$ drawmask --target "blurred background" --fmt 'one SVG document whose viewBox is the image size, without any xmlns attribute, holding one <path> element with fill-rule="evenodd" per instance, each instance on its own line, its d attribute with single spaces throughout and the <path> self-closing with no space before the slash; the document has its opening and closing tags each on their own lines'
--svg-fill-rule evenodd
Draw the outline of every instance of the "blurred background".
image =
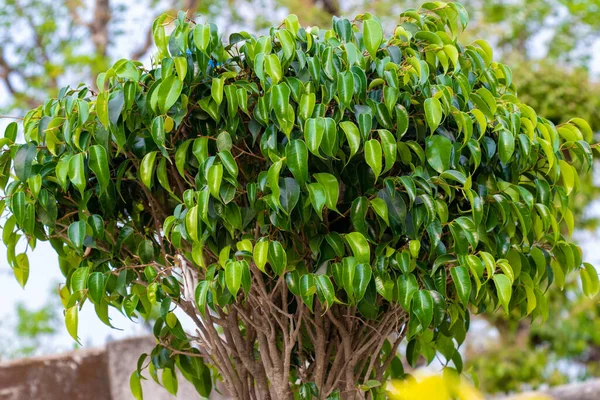
<svg viewBox="0 0 600 400">
<path fill-rule="evenodd" d="M 182 8 L 199 21 L 216 23 L 225 39 L 231 31 L 265 32 L 271 25 L 279 25 L 287 13 L 297 14 L 302 24 L 329 27 L 333 15 L 353 16 L 368 11 L 381 18 L 387 32 L 392 33 L 401 11 L 419 5 L 421 1 L 385 0 L 9 0 L 0 0 L 0 130 L 48 97 L 56 95 L 61 86 L 83 83 L 94 85 L 96 75 L 121 58 L 134 58 L 151 65 L 153 49 L 151 25 L 154 18 L 165 12 L 176 14 Z M 476 38 L 484 38 L 493 45 L 496 58 L 512 68 L 520 99 L 557 124 L 576 116 L 586 119 L 597 133 L 600 127 L 600 0 L 463 0 L 472 20 L 460 41 L 465 44 Z M 521 391 L 587 379 L 600 376 L 600 298 L 588 299 L 581 294 L 578 276 L 573 275 L 564 292 L 554 288 L 549 294 L 551 309 L 547 323 L 540 325 L 496 315 L 480 316 L 473 319 L 470 336 L 462 350 L 466 359 L 465 370 L 474 374 L 481 390 L 487 393 Z M 30 258 L 31 268 L 30 278 L 25 290 L 20 287 L 5 260 L 4 247 L 0 245 L 0 361 L 72 350 L 74 345 L 64 326 L 57 289 L 62 278 L 51 246 L 40 243 Z M 597 224 L 600 213 L 600 162 L 596 162 L 595 174 L 586 177 L 579 194 L 571 199 L 577 223 L 576 240 L 583 249 L 585 260 L 600 267 L 600 229 Z M 93 311 L 84 309 L 80 316 L 80 336 L 84 346 L 100 346 L 108 341 L 149 332 L 142 322 L 135 323 L 113 311 L 112 322 L 119 330 L 110 329 L 97 320 Z"/>
</svg>

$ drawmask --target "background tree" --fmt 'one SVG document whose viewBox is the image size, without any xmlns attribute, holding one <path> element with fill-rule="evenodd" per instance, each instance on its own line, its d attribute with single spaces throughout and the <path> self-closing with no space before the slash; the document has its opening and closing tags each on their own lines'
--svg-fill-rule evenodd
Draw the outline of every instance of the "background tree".
<svg viewBox="0 0 600 400">
<path fill-rule="evenodd" d="M 426 4 L 421 10 L 403 13 L 393 35 L 385 39 L 380 22 L 368 13 L 351 20 L 336 18 L 330 31 L 304 30 L 293 15 L 263 37 L 236 32 L 224 43 L 213 24 L 193 24 L 182 11 L 174 20 L 166 14 L 155 21 L 152 31 L 158 50 L 152 70 L 124 59 L 97 77 L 97 90 L 62 88 L 57 97 L 28 112 L 23 121 L 25 144 L 16 144 L 18 124 L 7 126 L 1 159 L 8 217 L 2 236 L 17 280 L 24 285 L 30 272 L 26 253 L 16 253 L 18 242 L 49 241 L 58 254 L 67 283 L 62 289 L 67 329 L 77 341 L 77 314 L 84 301 L 94 302 L 98 317 L 108 324 L 109 305 L 129 315 L 148 316 L 156 304 L 162 311 L 153 328 L 158 343 L 150 357 L 142 356 L 130 382 L 135 395 L 141 398 L 139 380 L 144 367 L 171 392 L 177 392 L 177 370 L 203 394 L 209 393 L 214 379 L 222 379 L 232 395 L 239 398 L 283 398 L 311 393 L 319 397 L 386 396 L 382 381 L 404 375 L 396 350 L 407 339 L 407 362 L 413 366 L 421 356 L 429 363 L 438 353 L 460 373 L 463 361 L 457 349 L 468 331 L 471 311 L 503 310 L 546 320 L 548 308 L 543 291 L 554 283 L 562 288 L 567 274 L 578 269 L 588 296 L 598 292 L 598 278 L 593 266 L 582 262 L 580 249 L 567 240 L 574 227 L 568 197 L 579 188 L 578 170 L 590 169 L 592 129 L 578 117 L 557 126 L 517 99 L 511 70 L 494 61 L 490 45 L 480 39 L 465 47 L 455 40 L 468 15 L 460 4 Z M 175 306 L 194 322 L 198 331 L 186 333 L 174 311 Z"/>
</svg>

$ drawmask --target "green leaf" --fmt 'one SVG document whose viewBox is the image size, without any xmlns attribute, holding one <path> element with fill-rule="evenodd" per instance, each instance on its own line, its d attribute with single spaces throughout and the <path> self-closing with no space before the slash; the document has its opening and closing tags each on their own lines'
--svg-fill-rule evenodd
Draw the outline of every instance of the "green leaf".
<svg viewBox="0 0 600 400">
<path fill-rule="evenodd" d="M 177 377 L 174 370 L 170 368 L 164 368 L 162 374 L 162 379 L 163 385 L 167 391 L 171 394 L 175 396 L 178 391 L 178 384 Z"/>
<path fill-rule="evenodd" d="M 140 376 L 137 371 L 135 371 L 131 374 L 129 382 L 130 386 L 130 390 L 133 396 L 136 400 L 143 400 L 143 395 L 141 383 Z"/>
<path fill-rule="evenodd" d="M 107 187 L 108 187 L 110 176 L 107 153 L 104 147 L 100 145 L 94 145 L 89 148 L 89 168 L 93 171 L 97 178 L 101 188 L 101 192 L 105 192 Z"/>
<path fill-rule="evenodd" d="M 86 225 L 85 221 L 81 220 L 71 223 L 68 229 L 68 236 L 71 243 L 77 250 L 82 250 L 86 232 Z"/>
<path fill-rule="evenodd" d="M 94 272 L 89 276 L 87 285 L 89 290 L 90 297 L 95 304 L 101 304 L 105 291 L 104 286 L 104 277 L 103 273 L 99 272 Z"/>
<path fill-rule="evenodd" d="M 419 289 L 417 281 L 415 275 L 408 273 L 410 274 L 403 274 L 398 277 L 397 284 L 398 295 L 397 296 L 399 304 L 406 310 L 410 310 L 410 306 L 414 295 Z"/>
<path fill-rule="evenodd" d="M 501 129 L 499 132 L 498 149 L 499 158 L 504 164 L 508 163 L 511 159 L 515 149 L 515 140 L 513 134 L 509 131 L 505 129 Z"/>
<path fill-rule="evenodd" d="M 278 84 L 282 80 L 283 74 L 281 64 L 279 59 L 276 54 L 265 55 L 264 62 L 264 66 L 265 70 L 272 80 L 274 85 Z"/>
<path fill-rule="evenodd" d="M 459 297 L 460 301 L 466 306 L 469 302 L 472 287 L 469 272 L 467 268 L 463 266 L 458 266 L 450 269 L 451 275 Z"/>
<path fill-rule="evenodd" d="M 287 266 L 287 255 L 285 250 L 281 243 L 277 241 L 272 241 L 269 243 L 268 254 L 268 261 L 271 266 L 271 268 L 276 275 L 279 276 L 283 275 Z"/>
<path fill-rule="evenodd" d="M 440 135 L 434 135 L 426 138 L 426 156 L 429 164 L 436 172 L 441 173 L 449 169 L 450 169 L 451 158 L 452 154 L 452 142 L 444 136 Z"/>
<path fill-rule="evenodd" d="M 15 258 L 15 263 L 13 269 L 13 273 L 15 277 L 21 286 L 23 288 L 24 288 L 28 280 L 30 269 L 28 257 L 26 253 L 19 253 Z"/>
<path fill-rule="evenodd" d="M 313 175 L 317 181 L 323 188 L 325 192 L 325 203 L 329 209 L 337 211 L 337 204 L 339 196 L 339 184 L 336 178 L 332 174 L 326 173 L 318 173 Z"/>
<path fill-rule="evenodd" d="M 372 169 L 375 176 L 375 181 L 379 176 L 383 168 L 382 151 L 381 144 L 376 139 L 371 139 L 365 143 L 365 159 L 370 168 Z"/>
<path fill-rule="evenodd" d="M 6 138 L 10 140 L 13 144 L 16 140 L 18 131 L 18 124 L 15 122 L 11 122 L 5 127 L 4 138 Z"/>
<path fill-rule="evenodd" d="M 427 98 L 424 103 L 425 115 L 427 123 L 432 133 L 435 131 L 441 122 L 443 114 L 441 105 L 440 101 L 436 98 Z"/>
<path fill-rule="evenodd" d="M 151 126 L 151 135 L 154 141 L 158 147 L 164 154 L 165 142 L 166 138 L 165 133 L 164 123 L 164 119 L 162 116 L 158 116 L 153 119 Z"/>
<path fill-rule="evenodd" d="M 223 166 L 220 164 L 210 166 L 207 173 L 207 181 L 210 193 L 215 198 L 219 199 L 220 188 L 221 186 L 223 174 Z"/>
<path fill-rule="evenodd" d="M 354 80 L 352 72 L 345 72 L 340 74 L 339 74 L 337 82 L 337 89 L 340 102 L 346 108 L 350 106 L 351 101 L 354 94 Z"/>
<path fill-rule="evenodd" d="M 77 336 L 78 328 L 78 309 L 76 304 L 66 310 L 65 315 L 65 323 L 67 330 L 69 334 L 75 341 L 79 342 L 78 335 Z"/>
<path fill-rule="evenodd" d="M 183 84 L 181 80 L 180 81 L 176 75 L 171 75 L 163 80 L 158 89 L 158 106 L 162 113 L 166 114 L 169 109 L 176 103 L 180 96 L 183 88 Z"/>
<path fill-rule="evenodd" d="M 180 81 L 184 81 L 187 74 L 187 59 L 184 57 L 174 57 L 173 59 L 178 77 Z"/>
<path fill-rule="evenodd" d="M 312 313 L 313 309 L 314 296 L 316 292 L 316 286 L 314 276 L 313 274 L 304 274 L 300 279 L 300 295 L 303 301 L 308 307 Z"/>
<path fill-rule="evenodd" d="M 317 213 L 320 219 L 322 219 L 322 210 L 326 202 L 327 196 L 324 187 L 319 183 L 312 183 L 307 186 L 309 193 L 309 198 L 313 207 Z"/>
<path fill-rule="evenodd" d="M 225 280 L 227 287 L 231 294 L 235 297 L 241 285 L 243 269 L 241 263 L 237 261 L 229 261 L 225 266 Z"/>
<path fill-rule="evenodd" d="M 352 232 L 347 234 L 346 234 L 345 238 L 350 247 L 352 251 L 354 256 L 359 263 L 370 265 L 370 247 L 365 237 L 359 232 Z"/>
<path fill-rule="evenodd" d="M 82 196 L 87 184 L 85 175 L 84 154 L 82 153 L 78 153 L 70 158 L 69 165 L 69 177 L 72 183 L 77 187 Z"/>
<path fill-rule="evenodd" d="M 506 276 L 502 274 L 494 274 L 493 278 L 496 288 L 498 297 L 500 304 L 504 307 L 505 312 L 507 316 L 509 312 L 509 308 L 508 306 L 511 298 L 512 292 L 512 285 L 510 279 Z"/>
<path fill-rule="evenodd" d="M 253 257 L 255 264 L 260 271 L 265 272 L 265 267 L 268 257 L 269 241 L 263 240 L 256 243 L 254 247 L 253 253 Z"/>
<path fill-rule="evenodd" d="M 70 278 L 71 288 L 72 292 L 84 291 L 87 287 L 87 283 L 89 274 L 89 267 L 78 267 L 73 273 Z"/>
<path fill-rule="evenodd" d="M 433 319 L 433 305 L 434 307 L 433 299 L 429 291 L 425 290 L 420 290 L 414 293 L 412 301 L 412 311 L 413 313 L 424 328 L 428 328 Z"/>
<path fill-rule="evenodd" d="M 357 152 L 360 147 L 361 142 L 361 138 L 360 133 L 357 127 L 353 122 L 349 121 L 343 121 L 339 123 L 339 125 L 345 133 L 348 144 L 350 148 L 350 152 L 349 159 L 353 157 Z"/>
<path fill-rule="evenodd" d="M 364 264 L 360 263 L 356 265 L 353 280 L 353 291 L 356 302 L 358 302 L 362 300 L 366 292 L 369 283 L 372 277 L 372 272 L 371 268 L 369 264 Z"/>
<path fill-rule="evenodd" d="M 219 158 L 220 158 L 222 163 L 226 170 L 232 178 L 237 178 L 238 174 L 238 167 L 236 162 L 229 150 L 223 150 L 218 153 Z"/>
<path fill-rule="evenodd" d="M 319 150 L 324 135 L 325 129 L 325 118 L 311 118 L 306 120 L 304 128 L 304 136 L 308 150 L 316 156 L 321 157 Z"/>
<path fill-rule="evenodd" d="M 223 100 L 224 86 L 224 78 L 213 78 L 211 82 L 211 96 L 217 105 L 221 104 Z"/>
<path fill-rule="evenodd" d="M 196 47 L 200 50 L 204 52 L 208 47 L 210 43 L 211 37 L 210 24 L 199 24 L 195 26 L 193 33 L 193 40 Z"/>
<path fill-rule="evenodd" d="M 145 155 L 140 165 L 140 178 L 142 182 L 148 189 L 152 189 L 153 178 L 156 158 L 157 154 L 156 150 Z"/>
<path fill-rule="evenodd" d="M 317 275 L 316 278 L 317 293 L 320 299 L 324 300 L 325 303 L 328 308 L 332 306 L 336 298 L 335 294 L 335 290 L 331 281 L 328 276 L 324 275 Z"/>
<path fill-rule="evenodd" d="M 287 164 L 289 169 L 298 183 L 302 186 L 308 179 L 308 151 L 305 143 L 301 140 L 292 140 L 286 147 L 286 152 Z"/>
<path fill-rule="evenodd" d="M 563 184 L 566 191 L 566 195 L 571 194 L 576 185 L 576 180 L 577 172 L 570 164 L 563 160 L 559 160 L 560 171 Z"/>
<path fill-rule="evenodd" d="M 383 219 L 388 226 L 390 225 L 389 218 L 389 214 L 387 206 L 387 203 L 381 198 L 375 198 L 371 200 L 371 205 L 376 214 Z"/>
<path fill-rule="evenodd" d="M 13 160 L 14 170 L 17 177 L 20 181 L 24 182 L 28 179 L 31 174 L 32 164 L 37 154 L 37 150 L 35 144 L 31 143 L 28 145 L 21 145 L 17 151 L 15 155 Z"/>
<path fill-rule="evenodd" d="M 280 172 L 283 165 L 282 160 L 279 160 L 272 165 L 269 169 L 267 175 L 267 180 L 268 184 L 271 189 L 272 196 L 271 197 L 273 202 L 279 207 L 281 207 L 280 200 L 280 191 L 279 184 Z"/>
<path fill-rule="evenodd" d="M 381 24 L 375 19 L 368 19 L 363 22 L 363 40 L 366 48 L 369 53 L 374 60 L 377 55 L 377 51 L 383 40 L 383 30 Z"/>
<path fill-rule="evenodd" d="M 583 263 L 583 268 L 580 269 L 580 276 L 582 283 L 582 288 L 585 295 L 591 298 L 595 297 L 598 293 L 600 289 L 600 286 L 597 269 L 592 265 L 588 263 Z"/>
</svg>

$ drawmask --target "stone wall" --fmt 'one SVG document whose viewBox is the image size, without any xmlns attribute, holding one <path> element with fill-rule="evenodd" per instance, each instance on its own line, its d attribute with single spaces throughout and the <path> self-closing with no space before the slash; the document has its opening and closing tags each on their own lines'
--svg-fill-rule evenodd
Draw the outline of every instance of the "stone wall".
<svg viewBox="0 0 600 400">
<path fill-rule="evenodd" d="M 140 337 L 120 341 L 110 342 L 102 349 L 85 349 L 57 355 L 38 357 L 0 363 L 0 400 L 31 400 L 35 399 L 54 400 L 133 400 L 129 387 L 129 377 L 136 367 L 139 356 L 144 352 L 150 352 L 155 342 L 153 337 Z M 144 400 L 171 400 L 175 398 L 145 374 L 148 379 L 142 381 Z M 179 384 L 178 399 L 201 399 L 192 386 L 179 375 Z M 224 399 L 228 398 L 214 393 L 210 399 Z"/>
</svg>

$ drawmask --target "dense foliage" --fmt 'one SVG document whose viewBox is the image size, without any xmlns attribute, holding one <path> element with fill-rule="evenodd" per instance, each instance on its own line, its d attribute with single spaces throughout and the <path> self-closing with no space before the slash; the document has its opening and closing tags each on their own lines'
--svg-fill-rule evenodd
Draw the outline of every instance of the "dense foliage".
<svg viewBox="0 0 600 400">
<path fill-rule="evenodd" d="M 340 397 L 369 392 L 375 397 L 385 396 L 383 380 L 404 375 L 396 349 L 405 338 L 407 362 L 414 365 L 421 356 L 430 362 L 437 352 L 459 372 L 463 364 L 458 349 L 469 327 L 469 313 L 502 309 L 544 320 L 548 310 L 544 292 L 550 284 L 564 285 L 566 274 L 577 269 L 590 296 L 599 289 L 594 267 L 581 261 L 581 250 L 567 239 L 575 224 L 567 200 L 579 187 L 579 170 L 590 169 L 592 131 L 584 120 L 576 118 L 557 126 L 517 99 L 511 69 L 494 61 L 490 45 L 481 39 L 465 46 L 455 40 L 469 19 L 461 4 L 436 2 L 403 13 L 393 35 L 385 38 L 380 22 L 368 13 L 351 20 L 334 18 L 331 30 L 303 29 L 293 15 L 264 37 L 235 32 L 225 44 L 213 24 L 195 25 L 181 13 L 172 22 L 166 15 L 154 21 L 153 34 L 158 51 L 154 68 L 146 71 L 137 61 L 121 60 L 97 79 L 98 94 L 85 87 L 62 89 L 58 97 L 27 113 L 23 121 L 24 144 L 16 144 L 18 125 L 12 123 L 5 132 L 0 167 L 8 215 L 2 235 L 15 276 L 24 286 L 29 273 L 27 254 L 17 252 L 19 242 L 34 248 L 38 240 L 50 240 L 68 283 L 62 288 L 67 329 L 77 339 L 77 311 L 87 300 L 94 304 L 98 317 L 110 326 L 109 305 L 130 316 L 147 317 L 159 309 L 154 331 L 158 343 L 150 357 L 142 356 L 130 382 L 135 396 L 141 398 L 140 379 L 143 369 L 173 393 L 177 391 L 177 370 L 205 396 L 219 378 L 236 398 Z M 193 321 L 197 331 L 185 333 L 179 317 Z"/>
<path fill-rule="evenodd" d="M 488 338 L 486 347 L 467 346 L 465 368 L 477 374 L 480 389 L 487 393 L 517 391 L 527 388 L 563 384 L 573 380 L 584 380 L 592 376 L 598 376 L 598 359 L 600 352 L 600 335 L 597 327 L 600 314 L 600 305 L 596 299 L 590 299 L 581 294 L 578 276 L 570 276 L 563 291 L 557 287 L 550 288 L 546 295 L 549 305 L 549 319 L 543 324 L 531 324 L 521 319 L 519 313 L 509 316 L 496 315 L 487 319 L 498 331 L 498 335 Z M 564 69 L 549 61 L 531 62 L 518 57 L 510 57 L 512 69 L 520 98 L 556 124 L 561 124 L 578 115 L 586 119 L 595 133 L 600 129 L 600 97 L 598 85 L 590 81 L 584 69 Z M 597 227 L 598 220 L 583 213 L 591 201 L 598 198 L 599 189 L 591 173 L 581 177 L 581 187 L 577 194 L 569 198 L 570 207 L 573 212 L 578 230 L 587 229 L 591 231 Z M 598 158 L 598 147 L 594 147 L 594 160 Z M 585 239 L 589 233 L 577 235 Z"/>
</svg>

